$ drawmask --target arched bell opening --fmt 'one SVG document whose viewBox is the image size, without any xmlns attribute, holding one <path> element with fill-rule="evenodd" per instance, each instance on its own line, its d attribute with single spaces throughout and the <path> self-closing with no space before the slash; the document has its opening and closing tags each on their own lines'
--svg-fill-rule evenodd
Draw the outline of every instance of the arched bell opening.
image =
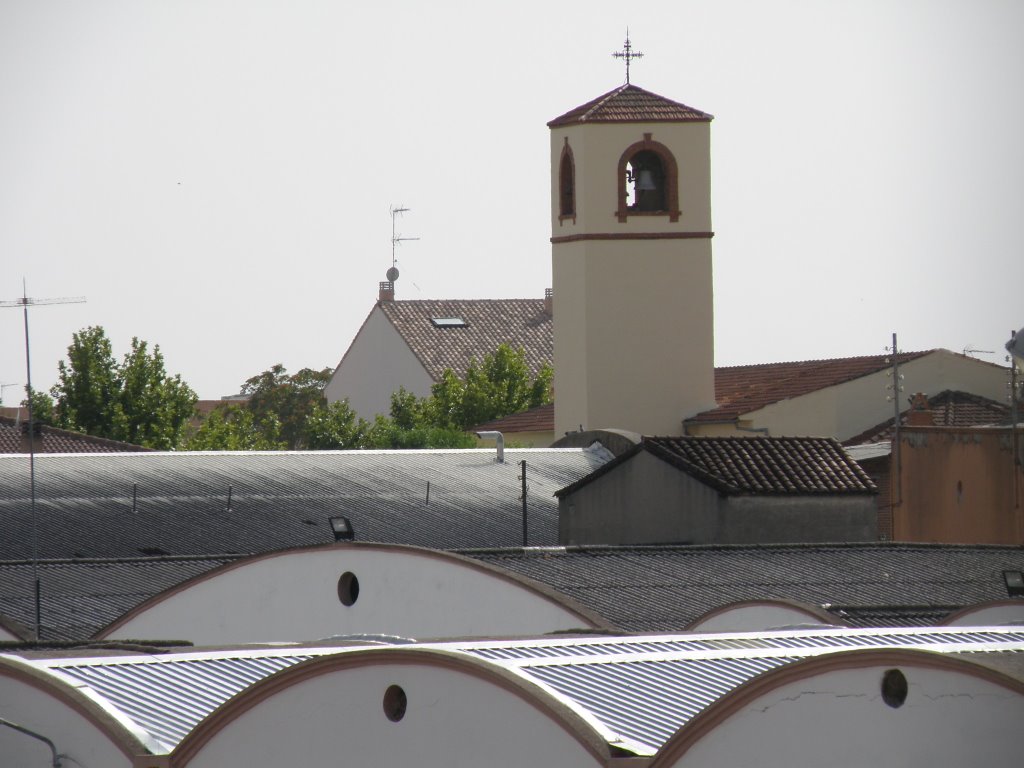
<svg viewBox="0 0 1024 768">
<path fill-rule="evenodd" d="M 678 173 L 675 159 L 667 147 L 651 139 L 651 134 L 644 134 L 644 140 L 629 147 L 620 158 L 618 173 L 618 220 L 624 223 L 630 215 L 667 215 L 672 222 L 678 221 Z"/>
</svg>

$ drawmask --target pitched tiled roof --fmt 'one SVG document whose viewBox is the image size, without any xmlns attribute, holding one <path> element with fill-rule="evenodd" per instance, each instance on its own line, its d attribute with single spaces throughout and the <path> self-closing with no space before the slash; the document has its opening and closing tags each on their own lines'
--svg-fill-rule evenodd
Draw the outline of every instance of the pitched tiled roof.
<svg viewBox="0 0 1024 768">
<path fill-rule="evenodd" d="M 474 427 L 472 431 L 497 430 L 511 434 L 525 432 L 552 432 L 554 428 L 554 403 L 533 408 L 519 413 L 509 415 Z"/>
<path fill-rule="evenodd" d="M 899 626 L 932 624 L 960 607 L 1008 598 L 1002 571 L 1024 569 L 1024 548 L 1004 546 L 866 543 L 858 544 L 790 544 L 737 546 L 579 547 L 466 553 L 473 557 L 539 581 L 572 598 L 624 631 L 648 632 L 680 630 L 709 611 L 734 602 L 771 599 L 788 600 L 827 608 L 839 618 L 855 626 Z"/>
<path fill-rule="evenodd" d="M 438 549 L 518 545 L 522 543 L 521 460 L 527 461 L 529 544 L 546 545 L 557 543 L 557 504 L 554 491 L 587 475 L 611 457 L 599 449 L 505 449 L 505 463 L 497 463 L 494 449 L 378 451 L 248 452 L 185 452 L 91 455 L 39 455 L 35 460 L 36 520 L 41 557 L 49 559 L 240 553 L 248 554 L 333 541 L 327 519 L 338 514 L 350 517 L 357 540 L 417 545 Z M 28 463 L 19 456 L 0 457 L 0 560 L 31 557 L 32 525 Z"/>
<path fill-rule="evenodd" d="M 784 495 L 874 493 L 876 489 L 868 475 L 846 453 L 838 442 L 830 438 L 794 437 L 719 437 L 686 436 L 682 437 L 644 437 L 640 444 L 573 484 L 556 492 L 559 497 L 565 496 L 627 461 L 641 451 L 646 451 L 727 495 L 752 494 Z"/>
<path fill-rule="evenodd" d="M 503 299 L 489 300 L 471 299 L 467 300 L 426 300 L 382 301 L 377 305 L 390 321 L 432 378 L 438 380 L 448 367 L 461 377 L 474 357 L 480 361 L 503 343 L 525 351 L 526 361 L 532 375 L 536 375 L 544 364 L 550 364 L 553 354 L 553 337 L 552 316 L 545 311 L 543 299 Z M 431 319 L 461 318 L 467 325 L 459 327 L 439 327 Z"/>
<path fill-rule="evenodd" d="M 151 450 L 144 447 L 124 442 L 95 437 L 75 432 L 39 425 L 39 433 L 34 439 L 34 451 L 38 453 L 98 453 L 141 452 Z M 23 433 L 24 423 L 12 418 L 0 416 L 0 453 L 8 454 L 28 452 L 23 443 Z"/>
<path fill-rule="evenodd" d="M 877 490 L 869 477 L 845 452 L 837 441 L 831 438 L 785 437 L 651 437 L 643 442 L 653 453 L 705 481 L 722 492 L 732 494 L 805 494 L 872 493 Z"/>
<path fill-rule="evenodd" d="M 581 123 L 608 122 L 706 122 L 712 120 L 712 115 L 655 94 L 631 84 L 625 84 L 552 120 L 548 124 L 549 128 Z"/>
<path fill-rule="evenodd" d="M 975 394 L 958 391 L 946 390 L 927 399 L 931 413 L 932 425 L 942 427 L 968 427 L 1010 424 L 1010 406 Z M 890 419 L 845 441 L 844 445 L 855 445 L 891 441 L 894 419 Z M 901 425 L 906 425 L 909 408 L 901 413 Z"/>
<path fill-rule="evenodd" d="M 891 367 L 885 355 L 869 356 L 723 367 L 715 368 L 715 388 L 717 408 L 699 414 L 688 421 L 702 422 L 733 421 L 740 416 L 779 401 L 793 398 L 871 374 Z M 900 362 L 905 363 L 928 354 L 935 350 L 902 353 Z"/>
</svg>

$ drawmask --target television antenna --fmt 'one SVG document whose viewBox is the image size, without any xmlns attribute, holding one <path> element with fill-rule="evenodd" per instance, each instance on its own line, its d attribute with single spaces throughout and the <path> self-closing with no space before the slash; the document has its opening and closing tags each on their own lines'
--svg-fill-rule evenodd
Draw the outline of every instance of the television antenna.
<svg viewBox="0 0 1024 768">
<path fill-rule="evenodd" d="M 4 391 L 8 388 L 21 385 L 16 382 L 14 383 L 0 383 L 0 406 L 2 406 L 4 401 Z"/>
<path fill-rule="evenodd" d="M 30 497 L 32 528 L 32 559 L 35 596 L 35 640 L 40 640 L 41 615 L 40 584 L 38 569 L 39 562 L 38 525 L 36 509 L 35 478 L 34 464 L 35 452 L 34 444 L 35 430 L 32 396 L 28 311 L 30 306 L 85 303 L 85 297 L 70 297 L 37 299 L 28 297 L 25 282 L 23 278 L 23 297 L 10 301 L 0 301 L 0 308 L 13 307 L 21 307 L 23 312 L 26 370 L 26 384 L 28 420 L 26 425 L 29 449 L 30 483 Z"/>
<path fill-rule="evenodd" d="M 405 241 L 415 241 L 421 239 L 418 237 L 405 237 L 398 233 L 396 229 L 396 222 L 399 215 L 412 210 L 401 205 L 397 206 L 393 205 L 389 208 L 392 220 L 392 236 L 391 240 L 392 248 L 392 264 L 386 273 L 387 280 L 394 283 L 400 275 L 397 265 L 396 246 Z"/>
</svg>

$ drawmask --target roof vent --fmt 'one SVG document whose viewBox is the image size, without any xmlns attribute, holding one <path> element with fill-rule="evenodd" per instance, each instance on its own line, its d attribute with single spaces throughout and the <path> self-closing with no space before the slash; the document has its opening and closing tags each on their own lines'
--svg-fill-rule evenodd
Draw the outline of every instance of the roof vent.
<svg viewBox="0 0 1024 768">
<path fill-rule="evenodd" d="M 503 434 L 499 431 L 480 431 L 475 433 L 478 438 L 483 439 L 492 439 L 496 440 L 497 455 L 496 459 L 497 463 L 504 463 L 504 443 Z"/>
</svg>

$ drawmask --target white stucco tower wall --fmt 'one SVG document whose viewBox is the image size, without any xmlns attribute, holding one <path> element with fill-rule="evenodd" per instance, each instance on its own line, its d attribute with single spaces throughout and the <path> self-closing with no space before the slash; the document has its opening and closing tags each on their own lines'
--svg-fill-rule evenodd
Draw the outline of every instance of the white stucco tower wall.
<svg viewBox="0 0 1024 768">
<path fill-rule="evenodd" d="M 681 435 L 683 419 L 714 406 L 713 304 L 710 190 L 710 115 L 627 84 L 550 122 L 551 140 L 552 239 L 556 438 L 576 429 L 622 428 L 644 434 Z M 632 198 L 626 169 L 642 179 L 645 165 L 653 168 L 646 181 L 658 198 L 641 201 Z"/>
</svg>

